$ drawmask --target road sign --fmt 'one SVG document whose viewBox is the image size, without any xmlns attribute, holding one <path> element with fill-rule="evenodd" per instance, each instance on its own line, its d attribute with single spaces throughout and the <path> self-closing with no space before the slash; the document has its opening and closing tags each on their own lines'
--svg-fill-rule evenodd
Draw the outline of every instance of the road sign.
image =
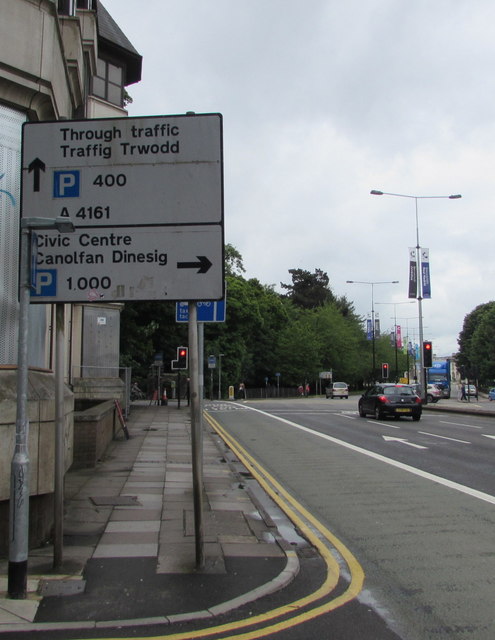
<svg viewBox="0 0 495 640">
<path fill-rule="evenodd" d="M 216 368 L 216 356 L 214 355 L 209 355 L 208 358 L 208 368 L 212 369 Z"/>
<path fill-rule="evenodd" d="M 225 300 L 213 301 L 202 301 L 196 302 L 197 312 L 197 322 L 225 322 L 225 315 L 226 307 Z M 176 305 L 176 322 L 189 322 L 189 307 L 188 302 L 178 302 Z"/>
<path fill-rule="evenodd" d="M 223 179 L 222 118 L 220 114 L 192 115 L 25 123 L 23 127 L 22 150 L 22 215 L 50 217 L 69 216 L 76 226 L 102 226 L 213 223 L 223 224 Z"/>
<path fill-rule="evenodd" d="M 35 286 L 31 295 L 31 303 L 66 302 L 161 300 L 177 301 L 185 298 L 192 300 L 223 298 L 223 234 L 220 226 L 199 226 L 130 228 L 126 227 L 93 229 L 79 228 L 72 234 L 59 234 L 55 231 L 37 232 L 37 253 Z"/>
<path fill-rule="evenodd" d="M 22 163 L 22 217 L 69 217 L 76 227 L 76 233 L 63 235 L 51 232 L 39 234 L 35 284 L 31 298 L 31 302 L 86 302 L 104 299 L 110 301 L 151 300 L 219 300 L 224 294 L 224 268 L 222 117 L 218 114 L 26 123 L 23 128 Z"/>
</svg>

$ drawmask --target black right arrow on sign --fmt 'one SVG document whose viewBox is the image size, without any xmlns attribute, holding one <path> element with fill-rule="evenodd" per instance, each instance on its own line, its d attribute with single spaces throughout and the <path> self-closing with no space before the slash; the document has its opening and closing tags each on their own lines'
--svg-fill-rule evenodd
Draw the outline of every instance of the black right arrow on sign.
<svg viewBox="0 0 495 640">
<path fill-rule="evenodd" d="M 198 260 L 197 262 L 177 262 L 177 268 L 182 269 L 197 269 L 197 273 L 205 273 L 209 270 L 212 265 L 209 259 L 205 256 L 196 256 Z"/>
</svg>

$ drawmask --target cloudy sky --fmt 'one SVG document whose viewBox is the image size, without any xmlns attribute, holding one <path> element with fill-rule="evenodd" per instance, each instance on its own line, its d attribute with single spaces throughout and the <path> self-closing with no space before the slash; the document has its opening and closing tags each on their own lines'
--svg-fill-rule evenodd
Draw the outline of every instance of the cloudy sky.
<svg viewBox="0 0 495 640">
<path fill-rule="evenodd" d="M 364 318 L 371 310 L 371 285 L 346 284 L 346 280 L 401 282 L 374 286 L 374 303 L 407 303 L 408 248 L 416 245 L 415 199 L 370 195 L 370 189 L 419 196 L 462 194 L 462 200 L 419 199 L 420 245 L 430 249 L 432 298 L 423 302 L 425 339 L 431 339 L 437 356 L 454 352 L 465 315 L 477 305 L 494 299 L 493 225 L 495 190 L 495 110 L 491 98 L 495 93 L 495 3 L 491 0 L 276 0 L 145 0 L 102 0 L 143 58 L 142 82 L 127 88 L 133 99 L 130 116 L 221 112 L 224 118 L 225 226 L 226 241 L 234 245 L 243 257 L 247 275 L 280 289 L 280 282 L 291 283 L 289 268 L 320 269 L 328 273 L 333 293 L 347 296 Z M 412 304 L 376 306 L 384 330 L 394 327 L 394 308 L 404 332 L 417 339 L 417 306 Z"/>
</svg>

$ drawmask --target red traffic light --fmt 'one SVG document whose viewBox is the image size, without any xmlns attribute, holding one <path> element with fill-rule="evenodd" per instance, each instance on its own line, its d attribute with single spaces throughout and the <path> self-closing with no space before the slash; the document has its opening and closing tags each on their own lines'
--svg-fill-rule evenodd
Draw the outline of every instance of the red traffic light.
<svg viewBox="0 0 495 640">
<path fill-rule="evenodd" d="M 177 348 L 177 352 L 176 369 L 188 369 L 188 348 L 182 346 Z"/>
<path fill-rule="evenodd" d="M 428 368 L 432 367 L 432 342 L 430 341 L 424 341 L 423 344 L 423 367 Z"/>
<path fill-rule="evenodd" d="M 382 378 L 387 379 L 389 376 L 389 364 L 387 363 L 382 363 Z"/>
</svg>

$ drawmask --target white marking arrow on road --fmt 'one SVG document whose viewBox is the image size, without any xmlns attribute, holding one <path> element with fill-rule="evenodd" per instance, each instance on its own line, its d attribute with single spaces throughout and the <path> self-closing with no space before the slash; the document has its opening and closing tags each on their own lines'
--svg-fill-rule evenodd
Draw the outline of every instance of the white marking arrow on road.
<svg viewBox="0 0 495 640">
<path fill-rule="evenodd" d="M 416 448 L 423 449 L 428 449 L 428 447 L 412 443 L 405 439 L 394 437 L 382 435 L 383 439 L 388 442 L 391 441 L 399 442 Z"/>
</svg>

